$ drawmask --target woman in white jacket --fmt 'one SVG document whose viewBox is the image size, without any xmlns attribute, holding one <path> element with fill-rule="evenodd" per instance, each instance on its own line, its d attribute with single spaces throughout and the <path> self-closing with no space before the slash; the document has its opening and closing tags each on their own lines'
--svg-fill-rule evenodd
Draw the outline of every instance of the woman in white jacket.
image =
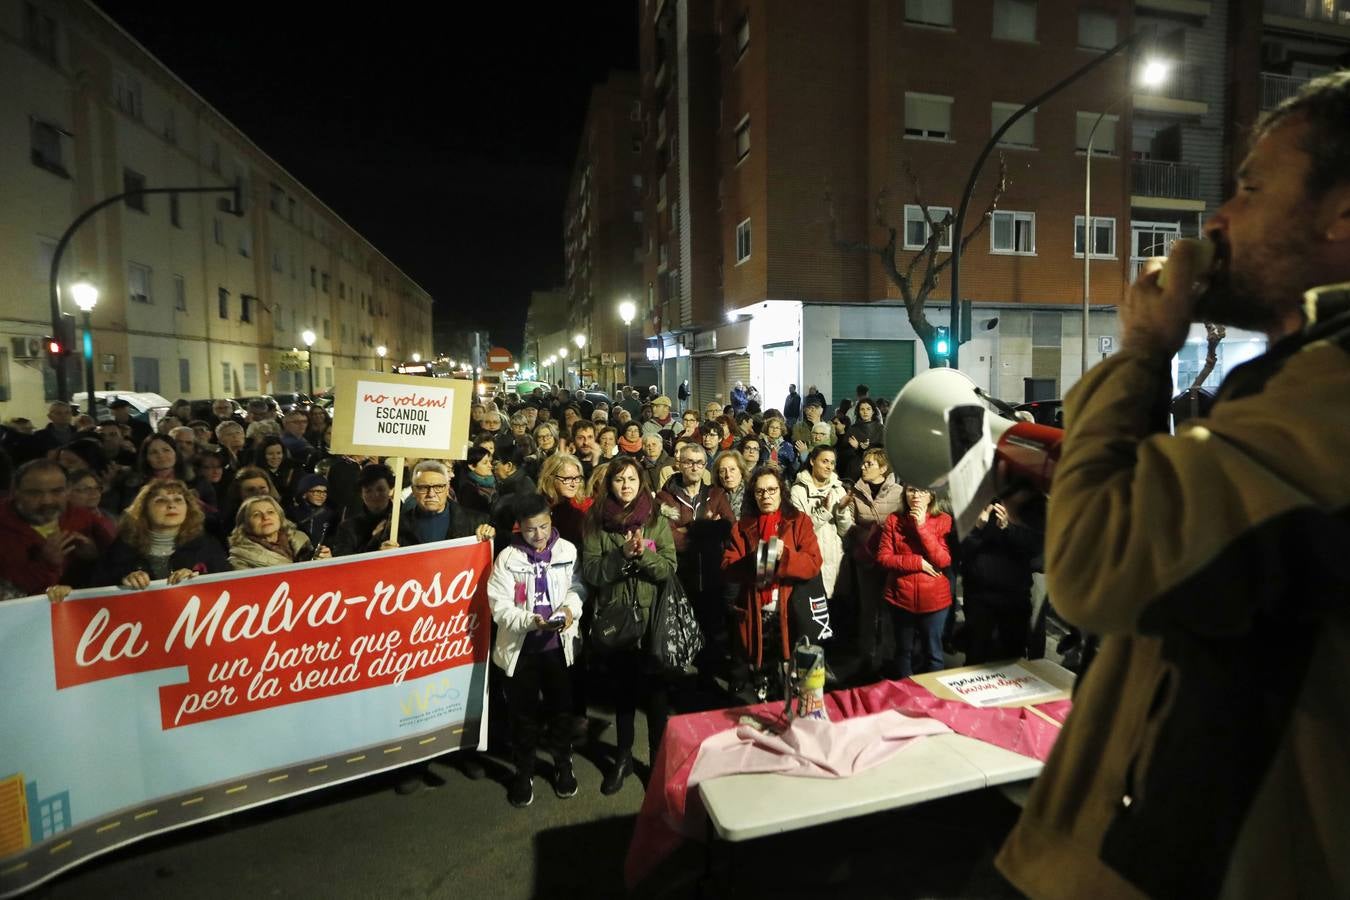
<svg viewBox="0 0 1350 900">
<path fill-rule="evenodd" d="M 555 765 L 554 793 L 563 798 L 575 796 L 578 789 L 573 769 L 569 734 L 572 685 L 567 670 L 573 660 L 574 642 L 578 640 L 584 589 L 579 578 L 576 546 L 558 535 L 547 500 L 540 494 L 527 494 L 518 499 L 515 512 L 520 531 L 496 558 L 488 585 L 488 596 L 497 633 L 493 649 L 493 662 L 505 672 L 507 704 L 516 773 L 507 792 L 512 806 L 523 807 L 532 804 L 536 746 L 539 742 L 539 700 L 542 693 L 550 724 L 549 746 Z"/>
<path fill-rule="evenodd" d="M 853 525 L 853 516 L 846 489 L 835 473 L 836 453 L 832 446 L 821 444 L 813 448 L 808 457 L 808 463 L 798 475 L 790 490 L 791 503 L 798 510 L 810 516 L 823 560 L 821 575 L 827 596 L 832 598 L 843 555 L 843 537 Z"/>
</svg>

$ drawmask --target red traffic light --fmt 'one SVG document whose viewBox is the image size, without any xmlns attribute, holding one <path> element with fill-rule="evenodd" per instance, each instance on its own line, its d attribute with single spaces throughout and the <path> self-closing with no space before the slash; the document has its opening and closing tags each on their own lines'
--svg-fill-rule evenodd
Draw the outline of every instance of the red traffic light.
<svg viewBox="0 0 1350 900">
<path fill-rule="evenodd" d="M 47 342 L 47 350 L 50 355 L 61 355 L 63 351 L 60 342 L 54 339 L 49 339 Z"/>
</svg>

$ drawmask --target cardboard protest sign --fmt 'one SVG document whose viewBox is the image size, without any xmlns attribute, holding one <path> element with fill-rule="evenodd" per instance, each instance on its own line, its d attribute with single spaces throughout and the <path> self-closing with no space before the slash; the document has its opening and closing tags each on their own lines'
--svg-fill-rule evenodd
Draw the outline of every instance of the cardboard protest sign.
<svg viewBox="0 0 1350 900">
<path fill-rule="evenodd" d="M 171 586 L 161 581 L 142 591 L 109 588 L 79 591 L 55 606 L 41 596 L 0 605 L 0 733 L 0 898 L 25 890 L 92 856 L 150 835 L 467 747 L 484 746 L 491 619 L 485 592 L 492 545 L 468 539 L 316 562 L 206 576 Z"/>
<path fill-rule="evenodd" d="M 465 457 L 469 438 L 470 411 L 473 389 L 472 381 L 376 373 L 353 370 L 339 370 L 336 374 L 334 394 L 332 449 L 337 453 L 368 456 L 461 459 Z"/>
<path fill-rule="evenodd" d="M 1062 690 L 1041 678 L 1020 664 L 1015 662 L 963 668 L 959 671 L 932 674 L 932 678 L 961 700 L 973 706 L 986 707 L 1026 703 L 1032 700 L 1062 696 Z"/>
</svg>

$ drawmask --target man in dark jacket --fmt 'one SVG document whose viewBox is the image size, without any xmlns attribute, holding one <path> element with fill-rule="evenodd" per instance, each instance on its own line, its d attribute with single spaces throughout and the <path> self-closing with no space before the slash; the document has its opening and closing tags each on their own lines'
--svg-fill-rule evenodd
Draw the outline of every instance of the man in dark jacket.
<svg viewBox="0 0 1350 900">
<path fill-rule="evenodd" d="M 390 515 L 395 476 L 388 466 L 380 464 L 369 464 L 361 469 L 356 482 L 359 492 L 361 510 L 353 514 L 349 512 L 338 529 L 331 546 L 334 557 L 378 550 L 383 533 L 387 533 L 387 520 Z"/>
<path fill-rule="evenodd" d="M 791 384 L 782 410 L 784 416 L 790 431 L 802 415 L 802 398 L 797 389 L 797 385 Z"/>
<path fill-rule="evenodd" d="M 976 526 L 960 545 L 967 650 L 966 665 L 1021 658 L 1025 655 L 1031 611 L 1032 562 L 1041 550 L 1040 535 L 1012 520 L 1002 503 L 994 502 L 980 514 Z"/>
<path fill-rule="evenodd" d="M 0 577 L 21 591 L 23 596 L 38 594 L 55 585 L 83 586 L 99 553 L 107 549 L 114 537 L 109 526 L 88 510 L 67 505 L 67 476 L 61 466 L 51 460 L 37 459 L 20 466 L 14 475 L 12 496 L 0 502 Z"/>
<path fill-rule="evenodd" d="M 822 416 L 828 415 L 829 405 L 823 393 L 819 391 L 816 385 L 809 385 L 807 393 L 802 401 L 806 404 L 810 404 L 813 400 L 817 401 L 822 411 Z"/>
</svg>

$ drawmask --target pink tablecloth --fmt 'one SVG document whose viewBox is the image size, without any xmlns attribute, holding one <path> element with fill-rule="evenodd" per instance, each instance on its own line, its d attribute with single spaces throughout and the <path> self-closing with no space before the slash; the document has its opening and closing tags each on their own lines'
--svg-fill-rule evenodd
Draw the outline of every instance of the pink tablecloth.
<svg viewBox="0 0 1350 900">
<path fill-rule="evenodd" d="M 783 707 L 782 701 L 673 717 L 669 720 L 635 826 L 625 864 L 625 882 L 631 890 L 688 837 L 703 839 L 704 816 L 687 816 L 688 780 L 704 739 L 735 727 L 741 715 L 751 714 L 766 718 L 778 717 Z M 833 721 L 893 710 L 915 717 L 931 717 L 949 726 L 953 731 L 1043 761 L 1047 758 L 1060 729 L 1024 708 L 978 708 L 959 702 L 941 700 L 911 680 L 885 682 L 826 694 L 825 704 Z M 1063 700 L 1037 705 L 1037 709 L 1060 723 L 1067 717 L 1072 702 Z"/>
</svg>

